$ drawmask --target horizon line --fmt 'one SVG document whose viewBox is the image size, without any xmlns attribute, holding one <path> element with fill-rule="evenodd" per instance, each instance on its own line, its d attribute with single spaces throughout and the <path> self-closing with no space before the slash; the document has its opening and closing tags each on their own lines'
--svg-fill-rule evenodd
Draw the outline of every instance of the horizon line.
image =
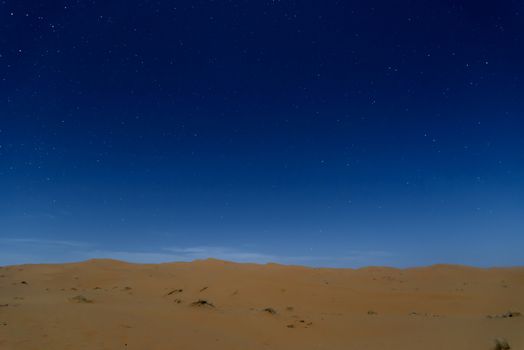
<svg viewBox="0 0 524 350">
<path fill-rule="evenodd" d="M 315 266 L 296 264 L 289 264 L 274 262 L 242 262 L 220 259 L 212 257 L 200 258 L 187 261 L 180 260 L 178 261 L 154 262 L 150 263 L 142 262 L 135 262 L 111 258 L 91 258 L 83 260 L 77 260 L 65 262 L 35 263 L 24 263 L 18 264 L 0 265 L 0 268 L 5 268 L 23 266 L 67 265 L 75 264 L 96 263 L 102 262 L 111 263 L 115 263 L 131 265 L 156 265 L 179 264 L 212 263 L 223 263 L 231 265 L 254 265 L 262 267 L 280 266 L 281 267 L 313 269 L 344 270 L 360 270 L 378 268 L 384 268 L 398 270 L 423 269 L 428 268 L 443 268 L 447 267 L 456 268 L 463 268 L 483 270 L 498 269 L 524 269 L 524 265 L 496 265 L 484 267 L 472 265 L 453 263 L 437 263 L 421 265 L 416 265 L 405 267 L 400 267 L 384 265 L 369 265 L 358 267 L 329 267 Z"/>
</svg>

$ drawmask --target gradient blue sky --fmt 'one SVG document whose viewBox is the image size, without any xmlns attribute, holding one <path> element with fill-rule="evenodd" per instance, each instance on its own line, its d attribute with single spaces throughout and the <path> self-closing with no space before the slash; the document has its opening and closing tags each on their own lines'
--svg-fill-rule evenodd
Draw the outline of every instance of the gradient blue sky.
<svg viewBox="0 0 524 350">
<path fill-rule="evenodd" d="M 228 260 L 347 267 L 370 265 L 410 266 L 437 263 L 457 263 L 481 266 L 524 264 L 524 4 L 520 1 L 327 1 L 308 3 L 297 1 L 0 1 L 0 264 L 72 261 L 104 256 L 142 263 L 215 257 Z"/>
</svg>

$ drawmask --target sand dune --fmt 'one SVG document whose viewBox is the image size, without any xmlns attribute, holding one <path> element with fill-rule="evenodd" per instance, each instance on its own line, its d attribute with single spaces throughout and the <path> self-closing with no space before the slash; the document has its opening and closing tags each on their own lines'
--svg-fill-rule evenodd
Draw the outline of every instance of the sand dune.
<svg viewBox="0 0 524 350">
<path fill-rule="evenodd" d="M 56 265 L 27 265 L 0 267 L 0 349 L 228 349 L 345 349 L 503 349 L 505 340 L 512 349 L 524 349 L 524 292 L 524 268 L 486 269 L 447 265 L 408 269 L 377 267 L 358 269 L 314 269 L 294 266 L 242 264 L 213 260 L 152 265 L 131 264 L 110 260 L 91 260 L 86 262 Z"/>
</svg>

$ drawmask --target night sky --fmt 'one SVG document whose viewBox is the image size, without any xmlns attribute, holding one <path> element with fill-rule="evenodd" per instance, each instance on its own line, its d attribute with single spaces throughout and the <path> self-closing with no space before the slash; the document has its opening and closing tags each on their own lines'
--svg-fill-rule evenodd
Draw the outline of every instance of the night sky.
<svg viewBox="0 0 524 350">
<path fill-rule="evenodd" d="M 481 266 L 524 265 L 524 2 L 507 0 L 381 1 L 170 1 L 166 0 L 62 1 L 0 1 L 0 264 L 58 262 L 106 257 L 138 262 L 156 262 L 214 257 L 226 260 L 345 267 L 372 265 L 412 266 L 439 263 L 457 263 Z"/>
</svg>

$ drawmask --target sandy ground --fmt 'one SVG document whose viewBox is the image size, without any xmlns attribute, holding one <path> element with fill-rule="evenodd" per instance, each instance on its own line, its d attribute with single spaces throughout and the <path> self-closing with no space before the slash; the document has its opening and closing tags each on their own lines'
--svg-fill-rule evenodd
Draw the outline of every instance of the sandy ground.
<svg viewBox="0 0 524 350">
<path fill-rule="evenodd" d="M 10 266 L 0 268 L 0 349 L 142 349 L 330 349 L 494 349 L 494 338 L 505 338 L 513 349 L 524 349 L 524 315 L 517 314 L 524 311 L 524 268 L 498 269 L 479 269 L 461 266 L 441 265 L 423 268 L 399 269 L 378 267 L 358 269 L 317 269 L 276 265 L 238 264 L 214 260 L 152 265 L 129 264 L 110 260 L 93 260 L 75 264 Z"/>
</svg>

